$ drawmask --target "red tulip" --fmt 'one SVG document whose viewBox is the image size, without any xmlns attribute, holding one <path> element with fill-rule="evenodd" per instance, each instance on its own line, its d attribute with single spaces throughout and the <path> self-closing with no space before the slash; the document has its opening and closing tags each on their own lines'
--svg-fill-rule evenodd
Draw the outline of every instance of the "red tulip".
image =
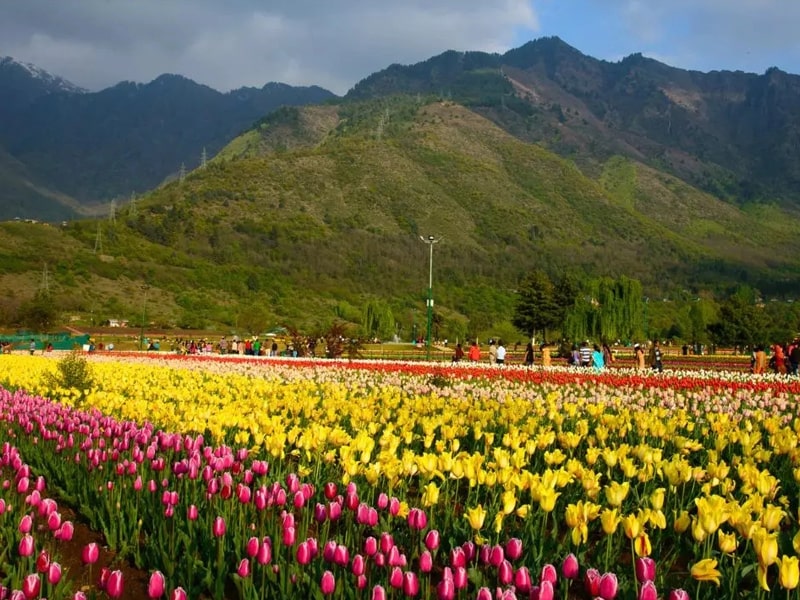
<svg viewBox="0 0 800 600">
<path fill-rule="evenodd" d="M 107 567 L 102 567 L 98 579 L 98 585 L 99 589 L 104 590 L 106 589 L 107 585 L 111 572 Z"/>
<path fill-rule="evenodd" d="M 110 598 L 118 598 L 122 596 L 123 590 L 123 573 L 119 570 L 115 570 L 110 573 L 106 586 L 106 592 Z"/>
<path fill-rule="evenodd" d="M 60 563 L 54 561 L 49 564 L 47 575 L 47 580 L 51 585 L 55 585 L 59 583 L 61 579 L 62 573 L 62 568 Z"/>
<path fill-rule="evenodd" d="M 23 579 L 22 586 L 22 592 L 27 600 L 31 600 L 38 597 L 41 589 L 41 580 L 39 574 L 29 574 Z"/>
<path fill-rule="evenodd" d="M 327 482 L 323 487 L 323 491 L 325 496 L 329 501 L 336 497 L 338 492 L 336 484 L 332 482 Z"/>
<path fill-rule="evenodd" d="M 224 536 L 226 532 L 226 523 L 223 517 L 217 516 L 214 521 L 212 527 L 212 532 L 213 536 L 218 538 Z"/>
<path fill-rule="evenodd" d="M 22 538 L 19 543 L 18 549 L 20 556 L 26 557 L 33 556 L 35 547 L 34 538 L 30 534 L 26 533 Z"/>
<path fill-rule="evenodd" d="M 669 596 L 669 600 L 690 600 L 690 595 L 684 590 L 679 588 L 671 590 Z"/>
<path fill-rule="evenodd" d="M 637 580 L 641 583 L 648 581 L 654 581 L 656 573 L 656 565 L 655 560 L 650 557 L 638 557 L 635 562 L 635 572 Z"/>
<path fill-rule="evenodd" d="M 438 549 L 440 542 L 440 535 L 439 531 L 435 529 L 431 529 L 426 535 L 424 541 L 426 548 L 431 551 Z"/>
<path fill-rule="evenodd" d="M 335 587 L 335 577 L 331 571 L 326 570 L 323 574 L 320 582 L 320 586 L 321 590 L 324 595 L 330 595 L 334 593 Z"/>
<path fill-rule="evenodd" d="M 50 563 L 50 559 L 49 555 L 46 550 L 42 550 L 37 557 L 36 562 L 36 568 L 38 572 L 43 573 L 47 571 Z"/>
<path fill-rule="evenodd" d="M 613 573 L 605 573 L 600 577 L 599 588 L 599 596 L 605 600 L 612 600 L 615 598 L 618 591 L 618 583 L 616 575 Z"/>
<path fill-rule="evenodd" d="M 509 560 L 517 560 L 522 555 L 523 547 L 522 541 L 518 538 L 512 538 L 506 543 L 505 550 L 505 554 Z"/>
<path fill-rule="evenodd" d="M 592 598 L 598 596 L 600 592 L 600 575 L 598 569 L 591 568 L 586 571 L 584 578 L 585 589 Z"/>
<path fill-rule="evenodd" d="M 415 597 L 419 592 L 420 587 L 418 578 L 416 574 L 412 571 L 405 571 L 403 578 L 403 584 L 402 588 L 405 595 L 409 597 Z"/>
<path fill-rule="evenodd" d="M 156 570 L 151 574 L 148 585 L 148 597 L 154 600 L 162 597 L 165 590 L 165 577 L 160 571 Z"/>
<path fill-rule="evenodd" d="M 579 572 L 579 565 L 577 557 L 572 552 L 563 560 L 561 571 L 564 578 L 571 580 L 577 579 Z"/>
<path fill-rule="evenodd" d="M 637 599 L 640 600 L 658 600 L 658 596 L 656 586 L 652 580 L 648 580 L 643 583 L 639 590 L 639 593 Z"/>
<path fill-rule="evenodd" d="M 250 576 L 250 562 L 248 558 L 242 558 L 239 563 L 237 567 L 237 572 L 238 576 L 242 578 L 246 578 Z"/>
</svg>

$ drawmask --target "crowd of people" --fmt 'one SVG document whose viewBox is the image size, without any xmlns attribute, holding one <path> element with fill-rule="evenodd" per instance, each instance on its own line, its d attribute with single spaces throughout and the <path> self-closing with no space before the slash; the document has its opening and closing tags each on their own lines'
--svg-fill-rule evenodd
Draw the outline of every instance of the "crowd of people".
<svg viewBox="0 0 800 600">
<path fill-rule="evenodd" d="M 751 371 L 755 374 L 761 374 L 770 372 L 778 374 L 798 375 L 798 368 L 800 365 L 800 339 L 796 338 L 791 342 L 784 344 L 774 344 L 769 348 L 770 354 L 768 355 L 766 346 L 758 345 L 754 347 L 751 353 Z"/>
</svg>

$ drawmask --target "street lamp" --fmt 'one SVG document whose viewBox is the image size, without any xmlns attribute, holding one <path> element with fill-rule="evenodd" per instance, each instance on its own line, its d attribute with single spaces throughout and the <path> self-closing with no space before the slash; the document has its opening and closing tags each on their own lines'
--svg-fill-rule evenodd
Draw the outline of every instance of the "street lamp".
<svg viewBox="0 0 800 600">
<path fill-rule="evenodd" d="M 432 291 L 433 245 L 441 241 L 441 238 L 436 238 L 430 234 L 427 238 L 420 235 L 420 240 L 429 245 L 430 252 L 429 267 L 429 280 L 427 306 L 426 359 L 430 361 L 431 355 L 431 332 L 433 312 L 433 304 L 434 304 Z"/>
<path fill-rule="evenodd" d="M 143 310 L 141 326 L 140 332 L 139 347 L 139 351 L 141 351 L 143 347 L 144 333 L 146 318 L 146 313 L 147 293 L 149 289 L 149 285 L 142 285 L 141 288 L 144 292 L 143 305 Z"/>
</svg>

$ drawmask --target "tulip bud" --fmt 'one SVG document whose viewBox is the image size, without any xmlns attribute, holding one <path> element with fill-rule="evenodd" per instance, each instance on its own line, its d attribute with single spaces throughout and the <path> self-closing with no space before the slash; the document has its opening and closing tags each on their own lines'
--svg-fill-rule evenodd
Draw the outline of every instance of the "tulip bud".
<svg viewBox="0 0 800 600">
<path fill-rule="evenodd" d="M 268 537 L 263 539 L 256 558 L 259 564 L 263 566 L 264 565 L 270 564 L 272 556 L 272 546 L 271 542 Z"/>
<path fill-rule="evenodd" d="M 453 568 L 462 567 L 466 567 L 466 557 L 462 548 L 457 546 L 451 550 L 450 557 L 450 563 Z"/>
<path fill-rule="evenodd" d="M 539 600 L 554 600 L 555 596 L 554 588 L 552 582 L 548 580 L 542 580 L 540 583 L 538 595 Z"/>
<path fill-rule="evenodd" d="M 296 552 L 296 559 L 299 565 L 304 565 L 308 564 L 311 560 L 311 549 L 310 549 L 307 541 L 302 541 L 298 546 Z"/>
<path fill-rule="evenodd" d="M 442 579 L 437 585 L 436 591 L 437 595 L 437 600 L 454 600 L 455 596 L 455 587 L 453 583 L 452 579 Z M 489 598 L 491 599 L 491 595 Z"/>
<path fill-rule="evenodd" d="M 378 544 L 377 540 L 374 536 L 370 536 L 365 539 L 364 544 L 364 553 L 368 556 L 373 556 L 377 553 L 378 549 Z"/>
<path fill-rule="evenodd" d="M 296 532 L 295 527 L 287 527 L 283 529 L 282 541 L 285 546 L 291 546 L 295 544 L 296 538 Z"/>
<path fill-rule="evenodd" d="M 684 590 L 680 588 L 671 590 L 669 595 L 668 600 L 690 600 L 689 594 Z"/>
<path fill-rule="evenodd" d="M 153 600 L 160 598 L 163 596 L 165 589 L 165 577 L 158 569 L 151 574 L 148 585 L 148 597 Z"/>
<path fill-rule="evenodd" d="M 585 572 L 584 580 L 585 588 L 589 596 L 593 598 L 599 595 L 599 591 L 600 575 L 597 569 L 591 568 Z"/>
<path fill-rule="evenodd" d="M 21 533 L 26 534 L 31 532 L 33 523 L 33 520 L 30 514 L 25 514 L 20 520 L 19 524 L 18 529 Z"/>
<path fill-rule="evenodd" d="M 389 505 L 389 498 L 387 494 L 383 492 L 379 494 L 377 502 L 377 507 L 381 510 L 385 510 Z"/>
<path fill-rule="evenodd" d="M 503 559 L 498 568 L 498 579 L 501 585 L 505 586 L 510 584 L 513 580 L 513 568 L 508 560 Z"/>
<path fill-rule="evenodd" d="M 468 575 L 467 571 L 465 567 L 457 567 L 453 574 L 453 581 L 455 586 L 457 590 L 460 590 L 466 588 L 468 583 Z"/>
<path fill-rule="evenodd" d="M 246 553 L 250 558 L 254 558 L 258 553 L 259 546 L 261 541 L 257 537 L 253 536 L 248 539 L 246 546 Z"/>
<path fill-rule="evenodd" d="M 192 504 L 187 509 L 187 519 L 191 521 L 196 521 L 199 517 L 199 513 L 198 509 L 196 505 Z"/>
<path fill-rule="evenodd" d="M 388 553 L 394 545 L 394 541 L 392 535 L 385 532 L 381 534 L 380 541 L 380 549 L 384 554 L 388 554 Z"/>
<path fill-rule="evenodd" d="M 488 563 L 494 567 L 498 567 L 505 559 L 503 547 L 499 545 L 494 545 L 496 546 L 491 547 L 489 551 Z"/>
<path fill-rule="evenodd" d="M 481 587 L 477 593 L 476 600 L 493 600 L 491 592 L 487 587 Z"/>
<path fill-rule="evenodd" d="M 364 575 L 366 568 L 366 562 L 364 556 L 361 554 L 356 554 L 353 558 L 351 569 L 352 573 L 358 577 Z"/>
<path fill-rule="evenodd" d="M 170 600 L 187 600 L 187 594 L 185 590 L 181 587 L 176 587 L 170 595 Z"/>
<path fill-rule="evenodd" d="M 398 565 L 392 568 L 389 579 L 389 583 L 392 588 L 397 589 L 401 589 L 403 584 L 403 574 L 402 570 Z"/>
<path fill-rule="evenodd" d="M 419 568 L 422 573 L 429 573 L 432 569 L 433 565 L 433 561 L 432 556 L 429 550 L 424 550 L 420 556 L 419 561 Z"/>
<path fill-rule="evenodd" d="M 514 585 L 516 589 L 525 594 L 529 593 L 532 586 L 532 582 L 528 568 L 522 565 L 514 574 Z"/>
<path fill-rule="evenodd" d="M 557 572 L 554 565 L 548 563 L 543 567 L 540 579 L 543 581 L 548 581 L 554 585 L 556 584 L 557 580 Z"/>
<path fill-rule="evenodd" d="M 409 597 L 413 597 L 417 595 L 420 587 L 418 578 L 415 572 L 411 571 L 406 571 L 403 576 L 403 583 L 402 588 L 405 595 Z"/>
<path fill-rule="evenodd" d="M 39 554 L 36 560 L 36 568 L 38 572 L 43 573 L 47 571 L 49 567 L 50 563 L 50 559 L 49 555 L 46 550 L 42 550 Z"/>
<path fill-rule="evenodd" d="M 338 492 L 336 484 L 331 482 L 327 482 L 323 487 L 323 491 L 325 496 L 329 501 L 336 497 Z"/>
<path fill-rule="evenodd" d="M 56 539 L 61 541 L 68 542 L 72 540 L 74 533 L 74 524 L 70 521 L 64 521 L 61 525 L 57 531 L 55 535 Z"/>
<path fill-rule="evenodd" d="M 341 544 L 338 544 L 335 549 L 333 557 L 333 562 L 340 566 L 346 566 L 349 562 L 349 551 L 347 547 Z"/>
</svg>

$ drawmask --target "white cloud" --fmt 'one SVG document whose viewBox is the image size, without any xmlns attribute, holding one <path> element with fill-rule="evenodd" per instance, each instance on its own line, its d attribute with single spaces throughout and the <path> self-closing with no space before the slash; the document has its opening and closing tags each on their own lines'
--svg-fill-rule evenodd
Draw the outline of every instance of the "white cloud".
<svg viewBox="0 0 800 600">
<path fill-rule="evenodd" d="M 363 77 L 394 62 L 413 63 L 449 49 L 503 51 L 514 45 L 515 31 L 538 31 L 538 19 L 529 0 L 440 0 L 433 2 L 422 0 L 307 0 L 262 2 L 258 0 L 135 0 L 75 0 L 56 2 L 49 0 L 27 0 L 5 4 L 0 25 L 0 54 L 8 54 L 36 64 L 87 88 L 96 89 L 124 80 L 148 81 L 165 72 L 179 73 L 223 91 L 244 85 L 260 86 L 270 80 L 294 84 L 319 84 L 341 94 Z"/>
</svg>

